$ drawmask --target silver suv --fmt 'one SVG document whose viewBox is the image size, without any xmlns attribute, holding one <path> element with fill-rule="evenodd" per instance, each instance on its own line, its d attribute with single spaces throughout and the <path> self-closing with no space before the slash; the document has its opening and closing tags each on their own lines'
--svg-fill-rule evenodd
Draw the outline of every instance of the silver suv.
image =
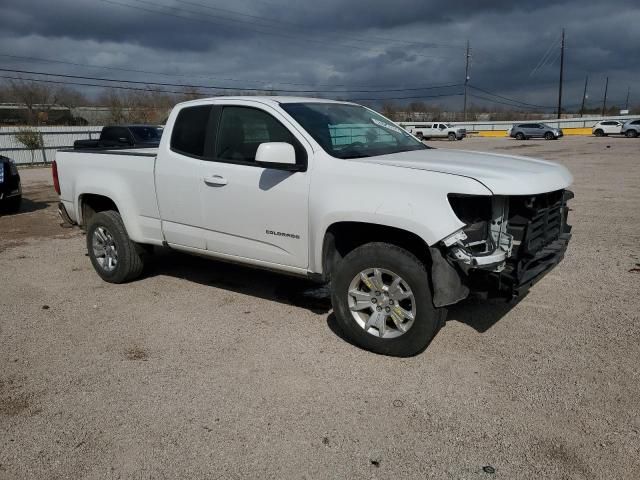
<svg viewBox="0 0 640 480">
<path fill-rule="evenodd" d="M 623 125 L 621 130 L 621 134 L 625 135 L 626 137 L 633 138 L 637 138 L 640 134 L 640 120 L 630 120 Z"/>
<path fill-rule="evenodd" d="M 561 129 L 553 127 L 543 123 L 523 123 L 513 125 L 509 131 L 509 136 L 521 140 L 525 140 L 531 138 L 544 138 L 548 140 L 558 139 L 564 135 Z"/>
</svg>

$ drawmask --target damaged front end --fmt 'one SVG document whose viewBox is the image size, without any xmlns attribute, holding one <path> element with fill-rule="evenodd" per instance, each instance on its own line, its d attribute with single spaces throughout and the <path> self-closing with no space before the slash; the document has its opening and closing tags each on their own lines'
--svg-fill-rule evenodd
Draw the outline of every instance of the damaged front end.
<svg viewBox="0 0 640 480">
<path fill-rule="evenodd" d="M 472 292 L 484 296 L 513 298 L 523 294 L 563 259 L 571 234 L 571 226 L 567 224 L 567 202 L 574 194 L 566 189 L 543 194 L 523 196 L 487 196 L 449 195 L 449 201 L 456 216 L 466 225 L 431 248 L 433 263 L 434 284 L 445 285 L 442 289 L 434 288 L 434 305 L 439 306 L 455 303 Z"/>
</svg>

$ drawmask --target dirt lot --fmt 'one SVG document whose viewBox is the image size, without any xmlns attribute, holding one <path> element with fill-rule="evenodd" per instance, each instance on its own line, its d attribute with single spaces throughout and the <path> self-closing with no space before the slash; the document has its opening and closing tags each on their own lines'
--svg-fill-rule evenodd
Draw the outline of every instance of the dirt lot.
<svg viewBox="0 0 640 480">
<path fill-rule="evenodd" d="M 566 138 L 554 142 L 499 139 L 467 139 L 461 142 L 433 142 L 438 146 L 537 156 L 563 162 L 575 175 L 573 211 L 574 238 L 565 261 L 516 305 L 468 302 L 451 309 L 447 324 L 424 354 L 408 359 L 387 358 L 362 351 L 342 339 L 326 299 L 297 280 L 177 254 L 159 255 L 143 280 L 120 286 L 106 284 L 92 271 L 80 232 L 59 228 L 55 213 L 55 198 L 45 170 L 24 170 L 25 212 L 0 220 L 0 478 L 262 478 L 640 479 L 640 141 L 621 138 Z"/>
</svg>

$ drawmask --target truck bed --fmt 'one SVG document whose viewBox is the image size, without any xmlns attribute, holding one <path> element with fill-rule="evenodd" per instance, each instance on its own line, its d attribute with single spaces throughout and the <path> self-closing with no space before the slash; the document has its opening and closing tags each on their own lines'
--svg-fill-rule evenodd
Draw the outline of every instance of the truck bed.
<svg viewBox="0 0 640 480">
<path fill-rule="evenodd" d="M 138 148 L 120 149 L 80 150 L 67 149 L 58 151 L 55 158 L 61 187 L 60 199 L 72 221 L 82 225 L 82 214 L 78 207 L 80 198 L 83 192 L 90 192 L 94 195 L 103 195 L 107 198 L 113 199 L 128 229 L 128 233 L 133 240 L 141 243 L 162 244 L 162 238 L 158 207 L 155 193 L 154 170 L 158 148 Z"/>
</svg>

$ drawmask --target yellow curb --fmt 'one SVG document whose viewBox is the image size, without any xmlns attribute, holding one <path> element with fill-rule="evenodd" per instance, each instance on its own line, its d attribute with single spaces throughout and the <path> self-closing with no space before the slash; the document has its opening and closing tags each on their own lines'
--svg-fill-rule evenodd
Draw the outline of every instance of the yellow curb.
<svg viewBox="0 0 640 480">
<path fill-rule="evenodd" d="M 564 135 L 592 135 L 592 129 L 590 128 L 562 128 Z"/>
<path fill-rule="evenodd" d="M 592 135 L 592 128 L 562 128 L 564 135 L 585 135 L 589 136 Z M 507 136 L 506 130 L 494 130 L 492 131 L 478 131 L 475 135 L 482 137 L 502 137 Z"/>
<path fill-rule="evenodd" d="M 492 131 L 480 131 L 476 134 L 481 137 L 503 137 L 507 136 L 507 134 L 506 130 L 496 130 Z"/>
</svg>

